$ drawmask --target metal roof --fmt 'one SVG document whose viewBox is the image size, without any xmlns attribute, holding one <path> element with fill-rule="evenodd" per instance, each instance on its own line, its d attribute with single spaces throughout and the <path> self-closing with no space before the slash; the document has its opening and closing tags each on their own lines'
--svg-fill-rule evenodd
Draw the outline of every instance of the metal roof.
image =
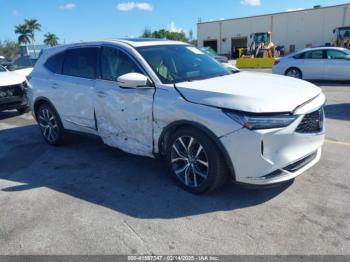
<svg viewBox="0 0 350 262">
<path fill-rule="evenodd" d="M 236 20 L 253 18 L 269 16 L 284 14 L 296 13 L 298 12 L 313 11 L 331 8 L 350 6 L 350 3 L 345 3 L 347 4 L 334 5 L 332 6 L 316 7 L 305 9 L 291 11 L 279 12 L 266 14 L 251 16 L 234 18 L 226 19 L 214 20 L 212 21 L 198 22 L 197 25 L 204 24 L 221 22 L 228 21 Z"/>
</svg>

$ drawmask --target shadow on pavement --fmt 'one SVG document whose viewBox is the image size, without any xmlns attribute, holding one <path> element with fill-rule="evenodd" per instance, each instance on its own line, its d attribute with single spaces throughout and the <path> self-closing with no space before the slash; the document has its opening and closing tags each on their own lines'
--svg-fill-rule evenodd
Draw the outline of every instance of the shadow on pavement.
<svg viewBox="0 0 350 262">
<path fill-rule="evenodd" d="M 350 103 L 344 103 L 342 104 L 336 104 L 326 105 L 325 108 L 326 117 L 331 119 L 342 120 L 350 121 Z"/>
<path fill-rule="evenodd" d="M 16 111 L 0 111 L 0 120 L 2 120 L 15 117 L 21 115 Z"/>
<path fill-rule="evenodd" d="M 44 142 L 35 125 L 22 127 L 0 131 L 0 157 L 0 179 L 17 182 L 22 184 L 0 189 L 9 194 L 41 187 L 46 187 L 91 203 L 106 207 L 133 217 L 148 219 L 158 218 L 169 219 L 219 211 L 229 211 L 259 205 L 272 199 L 288 188 L 291 183 L 281 186 L 263 190 L 245 189 L 229 183 L 220 190 L 204 195 L 193 195 L 183 191 L 174 185 L 162 161 L 130 155 L 104 145 L 99 138 L 79 135 L 69 135 L 66 145 L 59 147 L 51 147 Z"/>
<path fill-rule="evenodd" d="M 324 81 L 318 80 L 314 80 L 310 81 L 310 82 L 320 87 L 327 86 L 337 86 L 335 87 L 344 86 L 348 86 L 350 89 L 350 81 L 330 81 L 322 80 Z"/>
</svg>

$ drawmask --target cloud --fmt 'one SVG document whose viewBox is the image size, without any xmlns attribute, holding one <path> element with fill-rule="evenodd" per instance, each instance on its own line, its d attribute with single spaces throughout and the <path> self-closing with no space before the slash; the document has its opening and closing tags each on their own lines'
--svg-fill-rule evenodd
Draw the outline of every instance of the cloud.
<svg viewBox="0 0 350 262">
<path fill-rule="evenodd" d="M 13 17 L 14 16 L 18 16 L 19 14 L 18 10 L 14 9 L 12 12 Z"/>
<path fill-rule="evenodd" d="M 66 3 L 68 4 L 61 5 L 59 8 L 62 10 L 71 10 L 75 8 L 77 6 L 73 3 Z"/>
<path fill-rule="evenodd" d="M 244 0 L 240 2 L 242 5 L 256 6 L 260 6 L 261 4 L 261 0 Z"/>
<path fill-rule="evenodd" d="M 120 11 L 130 11 L 136 9 L 143 11 L 151 11 L 155 8 L 150 3 L 144 2 L 136 3 L 138 2 L 127 2 L 123 3 L 120 3 L 117 5 L 117 9 Z"/>
<path fill-rule="evenodd" d="M 305 8 L 290 8 L 292 9 L 287 9 L 286 12 L 290 12 L 297 11 L 305 10 Z"/>
<path fill-rule="evenodd" d="M 171 32 L 175 32 L 178 33 L 185 32 L 183 33 L 188 34 L 188 30 L 182 28 L 178 28 L 175 23 L 176 22 L 171 22 L 171 23 L 167 25 L 167 29 Z"/>
</svg>

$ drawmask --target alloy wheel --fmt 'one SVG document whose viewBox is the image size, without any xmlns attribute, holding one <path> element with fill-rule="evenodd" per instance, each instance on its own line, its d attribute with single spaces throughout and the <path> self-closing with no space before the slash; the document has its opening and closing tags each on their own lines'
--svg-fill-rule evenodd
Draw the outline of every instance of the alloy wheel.
<svg viewBox="0 0 350 262">
<path fill-rule="evenodd" d="M 173 144 L 171 150 L 171 165 L 174 172 L 181 182 L 188 187 L 196 188 L 201 186 L 205 182 L 208 177 L 209 169 L 209 163 L 207 155 L 203 147 L 198 140 L 190 136 L 182 136 L 177 138 Z"/>
<path fill-rule="evenodd" d="M 39 125 L 42 132 L 44 136 L 50 143 L 54 143 L 59 137 L 59 129 L 57 121 L 53 113 L 47 108 L 43 108 L 40 112 L 39 117 Z"/>
<path fill-rule="evenodd" d="M 294 68 L 293 69 L 289 69 L 286 74 L 287 76 L 296 78 L 300 79 L 301 77 L 301 73 L 298 69 Z"/>
</svg>

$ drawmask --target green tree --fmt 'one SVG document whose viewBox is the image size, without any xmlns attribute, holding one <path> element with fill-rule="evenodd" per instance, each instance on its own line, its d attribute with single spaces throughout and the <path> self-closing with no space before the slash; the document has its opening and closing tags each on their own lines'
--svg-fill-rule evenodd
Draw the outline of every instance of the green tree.
<svg viewBox="0 0 350 262">
<path fill-rule="evenodd" d="M 33 49 L 35 55 L 36 57 L 35 46 L 35 32 L 37 31 L 41 31 L 41 25 L 38 21 L 37 19 L 25 19 L 25 25 L 26 25 L 29 32 L 29 35 L 32 43 Z"/>
<path fill-rule="evenodd" d="M 143 33 L 142 36 L 142 38 L 152 38 L 152 31 L 150 29 L 146 28 Z"/>
<path fill-rule="evenodd" d="M 45 44 L 52 47 L 57 45 L 58 43 L 59 38 L 54 34 L 49 32 L 43 36 L 45 37 L 44 42 Z"/>
<path fill-rule="evenodd" d="M 184 42 L 188 42 L 188 40 L 185 33 L 183 31 L 179 32 L 173 32 L 163 29 L 151 32 L 149 29 L 146 29 L 143 34 L 142 37 L 148 38 L 152 37 L 153 38 L 164 39 L 180 41 Z"/>
<path fill-rule="evenodd" d="M 19 48 L 19 44 L 15 42 L 7 40 L 3 42 L 0 42 L 0 55 L 5 57 L 7 60 L 11 60 L 15 59 L 18 53 Z"/>
<path fill-rule="evenodd" d="M 26 24 L 22 24 L 15 26 L 15 34 L 19 34 L 18 39 L 18 43 L 26 45 L 30 43 L 31 38 L 30 37 L 30 32 Z"/>
</svg>

